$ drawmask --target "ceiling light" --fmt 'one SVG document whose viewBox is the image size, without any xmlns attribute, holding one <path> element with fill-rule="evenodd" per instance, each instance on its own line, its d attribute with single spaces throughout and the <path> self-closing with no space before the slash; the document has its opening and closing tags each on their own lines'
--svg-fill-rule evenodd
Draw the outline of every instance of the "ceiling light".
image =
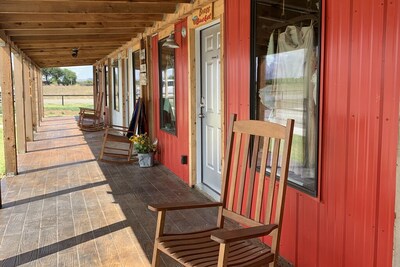
<svg viewBox="0 0 400 267">
<path fill-rule="evenodd" d="M 164 43 L 163 43 L 162 47 L 175 48 L 173 49 L 179 48 L 179 45 L 175 42 L 174 33 L 175 32 L 171 32 L 171 33 Z"/>
</svg>

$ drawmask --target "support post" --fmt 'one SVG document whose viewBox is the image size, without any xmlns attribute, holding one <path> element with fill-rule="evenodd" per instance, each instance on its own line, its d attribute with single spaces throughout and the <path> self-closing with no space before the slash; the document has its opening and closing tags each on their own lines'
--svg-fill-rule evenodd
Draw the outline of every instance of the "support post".
<svg viewBox="0 0 400 267">
<path fill-rule="evenodd" d="M 44 98 L 43 96 L 44 94 L 43 89 L 44 91 L 42 79 L 43 73 L 41 69 L 40 70 L 40 100 L 40 105 L 41 103 L 40 110 L 40 120 L 42 123 L 44 116 Z"/>
<path fill-rule="evenodd" d="M 41 70 L 37 68 L 36 70 L 37 76 L 37 95 L 38 113 L 38 126 L 40 126 L 42 121 L 43 115 L 42 111 L 43 109 L 42 105 L 43 107 L 42 89 L 42 75 Z"/>
<path fill-rule="evenodd" d="M 17 138 L 17 150 L 20 155 L 26 153 L 26 141 L 25 120 L 25 116 L 24 93 L 24 87 L 23 72 L 22 59 L 19 54 L 14 54 L 14 65 L 15 99 L 15 106 L 16 116 Z"/>
<path fill-rule="evenodd" d="M 96 96 L 98 92 L 97 91 L 97 71 L 96 66 L 93 66 L 93 105 L 94 109 L 97 109 L 96 104 L 97 104 L 96 101 L 97 97 Z"/>
<path fill-rule="evenodd" d="M 3 123 L 4 148 L 5 162 L 5 167 L 7 175 L 17 175 L 17 158 L 16 143 L 15 124 L 14 101 L 12 78 L 11 51 L 9 44 L 5 43 L 5 45 L 0 47 L 0 82 L 2 90 Z"/>
<path fill-rule="evenodd" d="M 108 58 L 108 93 L 108 122 L 111 126 L 113 124 L 112 111 L 114 107 L 113 106 L 113 101 L 112 103 L 113 97 L 113 93 L 112 95 L 113 87 L 113 72 L 112 59 L 110 58 Z"/>
<path fill-rule="evenodd" d="M 25 123 L 26 137 L 26 141 L 33 141 L 33 131 L 32 110 L 31 90 L 30 69 L 30 64 L 25 58 L 23 61 L 24 88 L 24 92 L 25 112 Z"/>
<path fill-rule="evenodd" d="M 32 91 L 32 112 L 33 126 L 33 130 L 36 131 L 37 131 L 38 119 L 38 115 L 37 117 L 38 112 L 37 105 L 37 80 L 36 67 L 34 66 L 32 66 L 31 71 L 31 75 L 32 85 L 31 83 Z"/>
<path fill-rule="evenodd" d="M 127 114 L 126 110 L 127 96 L 127 84 L 126 79 L 127 75 L 126 68 L 127 67 L 126 63 L 126 59 L 122 57 L 121 60 L 121 73 L 122 95 L 122 121 L 123 121 L 122 125 L 126 127 L 130 125 L 127 125 Z"/>
</svg>

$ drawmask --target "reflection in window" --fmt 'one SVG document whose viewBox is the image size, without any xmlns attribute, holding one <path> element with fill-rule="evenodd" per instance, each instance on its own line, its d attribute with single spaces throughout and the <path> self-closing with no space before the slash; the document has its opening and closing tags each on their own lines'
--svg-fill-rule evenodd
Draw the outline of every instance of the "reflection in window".
<svg viewBox="0 0 400 267">
<path fill-rule="evenodd" d="M 254 71 L 252 97 L 252 116 L 260 120 L 284 124 L 288 118 L 295 119 L 295 126 L 290 165 L 289 181 L 293 186 L 298 187 L 312 195 L 316 195 L 317 183 L 317 151 L 318 119 L 319 64 L 320 16 L 320 2 L 315 0 L 305 1 L 293 1 L 290 6 L 284 6 L 284 2 L 279 4 L 274 1 L 264 0 L 253 0 L 253 17 L 255 24 L 253 40 L 253 67 Z"/>
<path fill-rule="evenodd" d="M 176 133 L 175 93 L 175 52 L 174 48 L 165 47 L 161 46 L 166 42 L 166 38 L 159 41 L 159 57 L 160 97 L 160 127 L 164 130 L 172 133 Z"/>
<path fill-rule="evenodd" d="M 113 85 L 114 105 L 114 110 L 119 111 L 119 74 L 118 65 L 114 66 L 113 67 Z M 118 64 L 118 62 L 114 62 L 117 64 Z"/>
<path fill-rule="evenodd" d="M 136 103 L 138 99 L 141 95 L 140 75 L 140 50 L 136 50 L 138 51 L 133 52 L 133 57 L 132 55 L 133 61 L 133 75 L 134 81 L 133 90 L 134 102 Z"/>
</svg>

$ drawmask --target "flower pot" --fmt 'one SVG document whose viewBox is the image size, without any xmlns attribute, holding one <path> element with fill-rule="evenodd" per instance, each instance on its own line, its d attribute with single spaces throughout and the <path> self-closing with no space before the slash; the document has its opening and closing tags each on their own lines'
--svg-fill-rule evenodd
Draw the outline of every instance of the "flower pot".
<svg viewBox="0 0 400 267">
<path fill-rule="evenodd" d="M 145 168 L 146 167 L 152 167 L 154 164 L 154 153 L 150 152 L 151 153 L 138 153 L 138 157 L 139 167 Z"/>
</svg>

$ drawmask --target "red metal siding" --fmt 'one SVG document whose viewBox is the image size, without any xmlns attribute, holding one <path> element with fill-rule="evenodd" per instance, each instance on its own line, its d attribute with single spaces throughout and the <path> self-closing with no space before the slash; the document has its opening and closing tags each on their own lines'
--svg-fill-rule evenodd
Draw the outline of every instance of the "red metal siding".
<svg viewBox="0 0 400 267">
<path fill-rule="evenodd" d="M 281 252 L 284 257 L 298 266 L 391 266 L 392 259 L 396 165 L 397 147 L 399 95 L 400 21 L 400 1 L 384 0 L 380 1 L 366 0 L 325 0 L 325 30 L 323 40 L 323 97 L 320 101 L 323 107 L 321 120 L 320 199 L 315 199 L 292 188 L 288 190 L 281 247 Z M 250 52 L 250 0 L 225 0 L 226 33 L 226 114 L 233 112 L 238 113 L 240 118 L 249 118 Z"/>
<path fill-rule="evenodd" d="M 158 36 L 154 36 L 152 40 L 153 70 L 153 79 L 154 85 L 153 89 L 154 105 L 154 120 L 155 136 L 159 141 L 160 153 L 158 158 L 162 164 L 166 166 L 187 183 L 189 178 L 189 172 L 188 165 L 181 165 L 181 155 L 189 155 L 189 133 L 188 94 L 188 47 L 187 38 L 182 38 L 180 33 L 183 26 L 187 27 L 187 21 L 185 20 L 175 25 L 175 35 L 176 41 L 181 47 L 175 50 L 175 80 L 176 99 L 175 103 L 176 107 L 176 125 L 177 129 L 176 136 L 160 130 L 159 91 L 158 41 Z"/>
</svg>

